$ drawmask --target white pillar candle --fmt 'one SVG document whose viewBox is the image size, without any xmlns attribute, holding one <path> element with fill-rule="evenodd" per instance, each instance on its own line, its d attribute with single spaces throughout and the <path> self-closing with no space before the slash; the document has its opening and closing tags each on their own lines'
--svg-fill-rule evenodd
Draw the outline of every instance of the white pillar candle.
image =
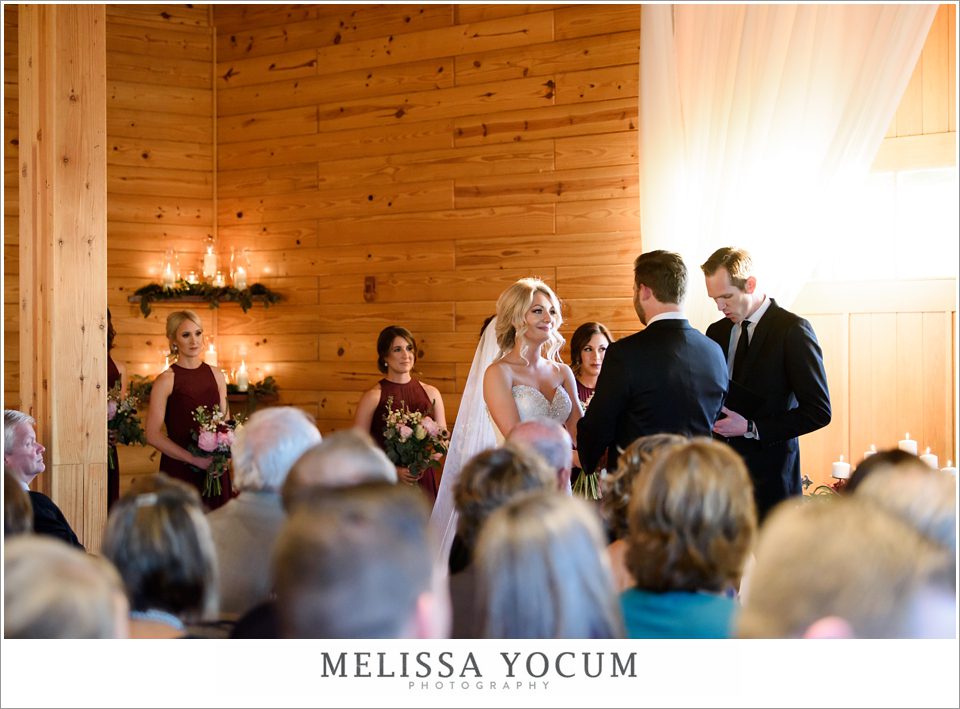
<svg viewBox="0 0 960 709">
<path fill-rule="evenodd" d="M 196 272 L 191 270 L 188 274 L 186 281 L 191 284 L 198 284 L 198 278 Z"/>
<path fill-rule="evenodd" d="M 175 280 L 171 264 L 170 262 L 167 262 L 163 274 L 163 287 L 169 289 L 174 287 Z"/>
<path fill-rule="evenodd" d="M 217 271 L 216 275 L 213 280 L 213 285 L 217 287 L 224 287 L 225 283 L 225 279 L 223 273 L 219 271 Z"/>
<path fill-rule="evenodd" d="M 209 244 L 203 258 L 203 277 L 206 279 L 212 279 L 215 277 L 217 269 L 217 257 L 213 250 L 213 246 Z"/>
<path fill-rule="evenodd" d="M 246 392 L 248 389 L 249 383 L 248 372 L 245 363 L 242 359 L 241 365 L 237 373 L 236 379 L 237 387 L 240 392 Z"/>
<path fill-rule="evenodd" d="M 910 438 L 909 432 L 906 432 L 904 440 L 900 440 L 898 444 L 899 449 L 914 455 L 918 455 L 918 446 L 917 441 Z"/>
<path fill-rule="evenodd" d="M 928 446 L 924 454 L 919 456 L 921 461 L 922 461 L 934 469 L 939 469 L 938 457 L 930 452 L 930 448 Z"/>
<path fill-rule="evenodd" d="M 216 367 L 218 362 L 216 349 L 213 343 L 208 345 L 208 349 L 205 354 L 204 359 L 205 363 L 212 367 Z"/>
<path fill-rule="evenodd" d="M 235 272 L 234 277 L 234 285 L 238 290 L 242 290 L 246 289 L 247 285 L 247 278 L 245 269 L 241 266 L 238 266 Z"/>
<path fill-rule="evenodd" d="M 864 452 L 863 458 L 864 460 L 877 453 L 876 444 L 871 444 L 870 449 Z"/>
<path fill-rule="evenodd" d="M 947 466 L 941 469 L 941 472 L 949 473 L 955 477 L 959 476 L 958 475 L 958 467 L 954 466 L 952 460 L 947 460 Z"/>
<path fill-rule="evenodd" d="M 844 461 L 844 456 L 840 454 L 839 461 L 832 463 L 832 477 L 839 479 L 848 479 L 850 476 L 851 465 Z"/>
</svg>

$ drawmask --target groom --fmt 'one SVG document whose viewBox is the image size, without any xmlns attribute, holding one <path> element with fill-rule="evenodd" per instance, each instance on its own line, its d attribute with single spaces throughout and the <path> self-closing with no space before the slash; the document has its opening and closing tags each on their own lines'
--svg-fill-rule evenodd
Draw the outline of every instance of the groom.
<svg viewBox="0 0 960 709">
<path fill-rule="evenodd" d="M 720 346 L 692 327 L 681 310 L 687 283 L 687 270 L 680 256 L 671 252 L 659 250 L 642 254 L 635 260 L 634 305 L 644 330 L 611 344 L 607 351 L 592 401 L 578 425 L 578 449 L 582 470 L 592 473 L 603 452 L 609 448 L 608 470 L 615 468 L 619 452 L 640 436 L 659 433 L 674 433 L 689 436 L 709 436 L 722 407 L 728 383 L 726 361 Z"/>
</svg>

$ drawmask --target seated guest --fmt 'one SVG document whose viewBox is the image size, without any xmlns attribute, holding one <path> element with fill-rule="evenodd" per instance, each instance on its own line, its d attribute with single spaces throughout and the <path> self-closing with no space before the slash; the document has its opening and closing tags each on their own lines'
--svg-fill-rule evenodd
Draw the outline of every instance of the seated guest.
<svg viewBox="0 0 960 709">
<path fill-rule="evenodd" d="M 936 544 L 944 548 L 955 562 L 957 549 L 956 542 L 956 478 L 949 474 L 930 468 L 916 457 L 912 456 L 912 460 L 906 463 L 877 468 L 857 487 L 856 498 L 868 501 L 899 518 Z"/>
<path fill-rule="evenodd" d="M 682 436 L 674 434 L 654 434 L 638 438 L 619 456 L 617 469 L 608 479 L 601 502 L 601 513 L 605 523 L 609 544 L 607 549 L 618 593 L 635 586 L 635 582 L 628 569 L 626 561 L 628 545 L 628 507 L 634 482 L 657 453 L 685 443 L 687 439 Z"/>
<path fill-rule="evenodd" d="M 36 533 L 56 537 L 76 547 L 84 549 L 59 507 L 47 496 L 40 492 L 29 490 L 29 485 L 35 477 L 45 470 L 43 455 L 45 448 L 37 441 L 34 429 L 35 419 L 17 410 L 4 410 L 4 466 L 28 493 L 33 511 L 33 528 Z"/>
<path fill-rule="evenodd" d="M 902 521 L 858 495 L 776 508 L 762 528 L 750 587 L 737 623 L 737 635 L 742 638 L 953 638 L 956 619 L 954 564 L 945 552 Z"/>
<path fill-rule="evenodd" d="M 127 492 L 111 509 L 102 547 L 103 555 L 114 563 L 123 581 L 131 609 L 131 638 L 165 638 L 186 637 L 186 623 L 215 619 L 218 608 L 218 578 L 216 554 L 198 490 L 159 472 L 144 487 Z"/>
<path fill-rule="evenodd" d="M 411 487 L 382 483 L 371 483 L 327 492 L 298 506 L 281 532 L 275 555 L 276 605 L 283 636 L 293 638 L 447 638 L 449 630 L 449 596 L 442 576 L 433 567 L 432 560 L 435 553 L 428 531 L 429 508 L 422 494 Z"/>
<path fill-rule="evenodd" d="M 457 530 L 449 558 L 450 588 L 453 611 L 452 638 L 481 638 L 482 628 L 477 626 L 478 609 L 476 603 L 476 570 L 472 563 L 474 547 L 482 525 L 493 512 L 517 495 L 524 492 L 556 489 L 556 475 L 541 458 L 518 449 L 515 442 L 501 448 L 487 450 L 476 455 L 463 466 L 453 492 L 455 505 L 458 513 Z"/>
<path fill-rule="evenodd" d="M 573 463 L 573 446 L 571 437 L 565 426 L 554 420 L 546 418 L 534 418 L 518 423 L 510 432 L 506 440 L 513 443 L 518 447 L 524 447 L 538 453 L 556 473 L 558 491 L 571 495 L 571 474 Z"/>
<path fill-rule="evenodd" d="M 627 566 L 637 584 L 620 595 L 628 637 L 635 638 L 667 638 L 690 639 L 731 637 L 736 603 L 732 596 L 738 584 L 756 532 L 756 511 L 749 476 L 741 458 L 725 444 L 702 437 L 661 452 L 634 482 L 629 510 Z"/>
<path fill-rule="evenodd" d="M 479 621 L 483 637 L 544 639 L 559 638 L 607 639 L 623 637 L 623 625 L 604 545 L 602 526 L 594 508 L 581 499 L 559 494 L 551 489 L 518 495 L 491 514 L 480 533 L 476 551 Z"/>
<path fill-rule="evenodd" d="M 302 411 L 292 407 L 272 407 L 255 412 L 247 423 L 238 429 L 232 449 L 233 467 L 233 485 L 240 495 L 207 515 L 218 558 L 221 591 L 220 610 L 224 617 L 236 617 L 268 598 L 270 591 L 270 556 L 274 542 L 285 519 L 280 492 L 290 468 L 305 451 L 322 439 L 312 420 Z"/>
<path fill-rule="evenodd" d="M 8 470 L 4 470 L 4 539 L 20 534 L 33 532 L 33 512 L 28 495 L 19 482 Z"/>
<path fill-rule="evenodd" d="M 890 466 L 911 465 L 909 464 L 923 465 L 919 457 L 900 449 L 892 449 L 879 452 L 866 458 L 856 467 L 842 490 L 843 494 L 852 494 L 856 489 L 873 471 Z"/>
<path fill-rule="evenodd" d="M 381 449 L 376 446 L 369 435 L 355 428 L 330 434 L 300 456 L 291 469 L 282 487 L 283 508 L 290 515 L 295 508 L 317 497 L 322 497 L 331 490 L 371 482 L 397 483 L 397 470 Z M 274 601 L 266 601 L 252 608 L 238 620 L 231 632 L 231 638 L 253 639 L 278 638 L 280 633 Z"/>
<path fill-rule="evenodd" d="M 398 480 L 395 466 L 369 435 L 356 429 L 349 429 L 330 434 L 322 441 L 306 451 L 293 465 L 282 488 L 283 506 L 289 514 L 299 498 L 311 496 L 313 490 L 346 487 L 363 483 L 380 481 L 394 484 Z"/>
<path fill-rule="evenodd" d="M 4 549 L 4 638 L 76 639 L 127 638 L 129 633 L 127 600 L 118 573 L 107 561 L 84 553 L 51 538 L 28 534 L 5 541 Z"/>
</svg>

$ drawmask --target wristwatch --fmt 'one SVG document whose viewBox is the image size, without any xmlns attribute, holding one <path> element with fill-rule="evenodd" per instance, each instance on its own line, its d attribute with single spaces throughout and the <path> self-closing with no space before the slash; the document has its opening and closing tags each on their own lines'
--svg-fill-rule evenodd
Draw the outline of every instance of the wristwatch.
<svg viewBox="0 0 960 709">
<path fill-rule="evenodd" d="M 755 425 L 752 420 L 747 420 L 747 429 L 744 434 L 744 438 L 751 439 L 757 439 L 757 434 Z"/>
</svg>

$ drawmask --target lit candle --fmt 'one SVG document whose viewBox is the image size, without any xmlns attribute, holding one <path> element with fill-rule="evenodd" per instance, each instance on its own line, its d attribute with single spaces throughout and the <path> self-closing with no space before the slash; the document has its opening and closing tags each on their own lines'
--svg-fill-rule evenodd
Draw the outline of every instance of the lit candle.
<svg viewBox="0 0 960 709">
<path fill-rule="evenodd" d="M 213 246 L 209 244 L 203 258 L 203 274 L 204 278 L 214 279 L 217 269 L 217 257 L 213 250 Z"/>
<path fill-rule="evenodd" d="M 174 286 L 175 280 L 171 264 L 170 262 L 167 262 L 163 273 L 163 284 L 164 288 L 169 289 Z"/>
<path fill-rule="evenodd" d="M 214 344 L 210 343 L 206 352 L 204 358 L 205 363 L 213 367 L 217 367 L 217 353 Z"/>
<path fill-rule="evenodd" d="M 900 440 L 898 444 L 899 449 L 914 455 L 918 455 L 918 445 L 916 440 L 912 440 L 909 433 L 907 432 L 904 440 Z"/>
<path fill-rule="evenodd" d="M 877 453 L 876 445 L 871 443 L 870 449 L 864 452 L 863 458 L 864 460 Z"/>
<path fill-rule="evenodd" d="M 851 465 L 844 461 L 844 456 L 841 454 L 838 461 L 832 463 L 832 477 L 839 479 L 848 479 L 850 475 Z"/>
<path fill-rule="evenodd" d="M 919 456 L 921 461 L 922 461 L 934 469 L 939 469 L 939 464 L 938 457 L 930 452 L 930 447 L 927 447 L 925 453 L 925 454 Z"/>
<path fill-rule="evenodd" d="M 216 275 L 213 281 L 213 285 L 217 287 L 222 287 L 225 285 L 225 281 L 223 273 L 221 271 L 217 271 Z"/>
<path fill-rule="evenodd" d="M 947 466 L 941 469 L 941 472 L 945 472 L 957 477 L 958 473 L 958 467 L 954 466 L 952 461 L 948 459 Z"/>
<path fill-rule="evenodd" d="M 238 266 L 235 272 L 234 277 L 234 285 L 238 290 L 242 290 L 246 289 L 247 285 L 247 278 L 245 269 L 241 266 Z"/>
<path fill-rule="evenodd" d="M 247 369 L 244 361 L 242 359 L 241 365 L 237 373 L 236 380 L 237 386 L 239 391 L 244 392 L 248 391 L 249 382 Z"/>
<path fill-rule="evenodd" d="M 196 272 L 191 270 L 188 274 L 187 278 L 187 282 L 191 284 L 198 284 L 198 278 Z"/>
</svg>

